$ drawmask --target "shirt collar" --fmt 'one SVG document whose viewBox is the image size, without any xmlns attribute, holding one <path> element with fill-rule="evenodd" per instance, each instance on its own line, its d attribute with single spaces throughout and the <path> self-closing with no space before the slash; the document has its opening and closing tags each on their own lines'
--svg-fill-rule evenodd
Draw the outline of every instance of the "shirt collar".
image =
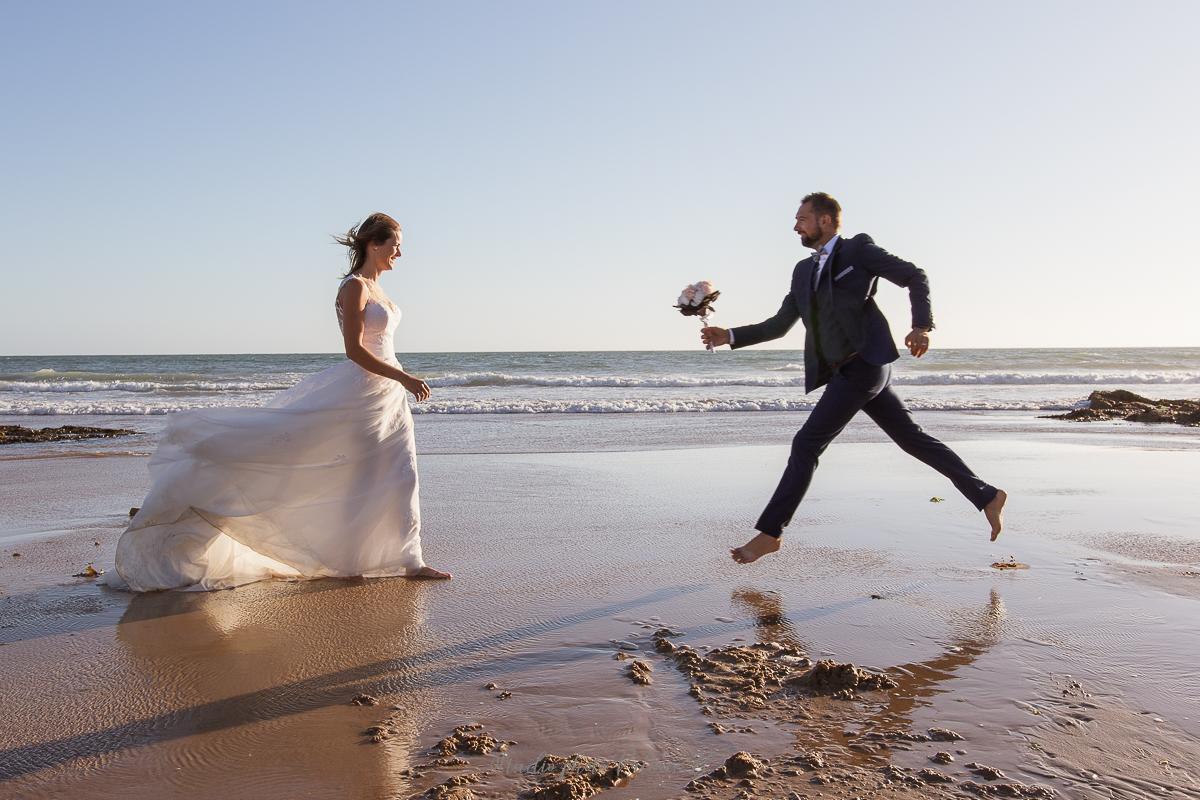
<svg viewBox="0 0 1200 800">
<path fill-rule="evenodd" d="M 840 237 L 837 233 L 821 248 L 813 254 L 818 260 L 823 256 L 827 256 L 831 253 L 833 248 Z"/>
</svg>

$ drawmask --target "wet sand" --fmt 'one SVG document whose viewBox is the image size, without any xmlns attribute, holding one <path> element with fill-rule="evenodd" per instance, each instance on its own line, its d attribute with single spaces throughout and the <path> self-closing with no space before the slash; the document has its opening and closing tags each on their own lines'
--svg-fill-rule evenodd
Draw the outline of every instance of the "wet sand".
<svg viewBox="0 0 1200 800">
<path fill-rule="evenodd" d="M 7 677 L 0 740 L 0 797 L 353 798 L 571 796 L 631 798 L 1040 796 L 1160 798 L 1200 796 L 1200 707 L 1193 661 L 1200 650 L 1194 475 L 1200 474 L 1200 451 L 1090 445 L 1029 438 L 962 442 L 955 446 L 972 465 L 1011 494 L 1005 534 L 989 544 L 981 517 L 940 478 L 887 444 L 846 442 L 831 448 L 781 552 L 749 567 L 728 560 L 776 481 L 786 451 L 780 446 L 575 454 L 427 455 L 421 461 L 427 558 L 457 575 L 450 584 L 384 580 L 261 584 L 218 593 L 125 594 L 73 575 L 89 561 L 108 570 L 123 515 L 141 492 L 145 459 L 41 459 L 21 464 L 27 488 L 0 555 L 0 668 Z M 866 682 L 849 697 L 813 691 L 829 684 L 804 676 L 822 659 L 890 677 L 884 689 Z M 463 724 L 508 745 L 485 753 L 447 752 L 438 744 Z M 110 504 L 110 517 L 71 513 L 72 504 Z M 994 570 L 991 564 L 1016 560 L 1029 569 Z"/>
</svg>

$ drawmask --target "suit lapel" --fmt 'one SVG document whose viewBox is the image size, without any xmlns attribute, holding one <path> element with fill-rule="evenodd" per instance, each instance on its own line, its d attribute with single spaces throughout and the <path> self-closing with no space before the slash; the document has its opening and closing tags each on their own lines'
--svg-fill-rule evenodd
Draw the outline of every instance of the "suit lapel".
<svg viewBox="0 0 1200 800">
<path fill-rule="evenodd" d="M 825 270 L 828 270 L 832 268 L 836 262 L 843 245 L 844 239 L 840 235 L 838 239 L 835 243 L 825 264 Z M 829 273 L 832 275 L 837 273 Z"/>
<path fill-rule="evenodd" d="M 808 315 L 808 309 L 812 301 L 813 293 L 813 275 L 815 264 L 811 257 L 801 262 L 802 267 L 801 274 L 802 293 L 800 299 L 801 311 L 806 320 Z"/>
<path fill-rule="evenodd" d="M 832 294 L 834 270 L 844 239 L 839 236 L 823 265 L 819 279 L 820 284 L 828 286 L 830 296 Z"/>
</svg>

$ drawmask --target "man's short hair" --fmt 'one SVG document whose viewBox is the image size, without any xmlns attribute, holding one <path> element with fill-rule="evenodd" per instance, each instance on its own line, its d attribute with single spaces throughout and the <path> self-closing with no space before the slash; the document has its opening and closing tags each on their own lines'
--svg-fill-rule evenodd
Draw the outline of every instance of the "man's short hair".
<svg viewBox="0 0 1200 800">
<path fill-rule="evenodd" d="M 835 227 L 840 226 L 840 219 L 841 207 L 837 200 L 827 193 L 823 192 L 817 192 L 806 195 L 801 204 L 808 203 L 817 216 L 829 215 Z"/>
</svg>

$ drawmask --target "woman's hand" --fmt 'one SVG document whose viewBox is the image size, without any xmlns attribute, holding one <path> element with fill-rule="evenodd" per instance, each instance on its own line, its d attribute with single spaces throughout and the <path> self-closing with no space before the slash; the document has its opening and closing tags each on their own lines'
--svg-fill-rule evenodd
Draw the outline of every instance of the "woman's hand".
<svg viewBox="0 0 1200 800">
<path fill-rule="evenodd" d="M 414 376 L 405 374 L 405 376 L 400 378 L 399 380 L 406 390 L 413 394 L 417 401 L 423 401 L 429 398 L 431 394 L 430 388 L 426 382 Z"/>
</svg>

